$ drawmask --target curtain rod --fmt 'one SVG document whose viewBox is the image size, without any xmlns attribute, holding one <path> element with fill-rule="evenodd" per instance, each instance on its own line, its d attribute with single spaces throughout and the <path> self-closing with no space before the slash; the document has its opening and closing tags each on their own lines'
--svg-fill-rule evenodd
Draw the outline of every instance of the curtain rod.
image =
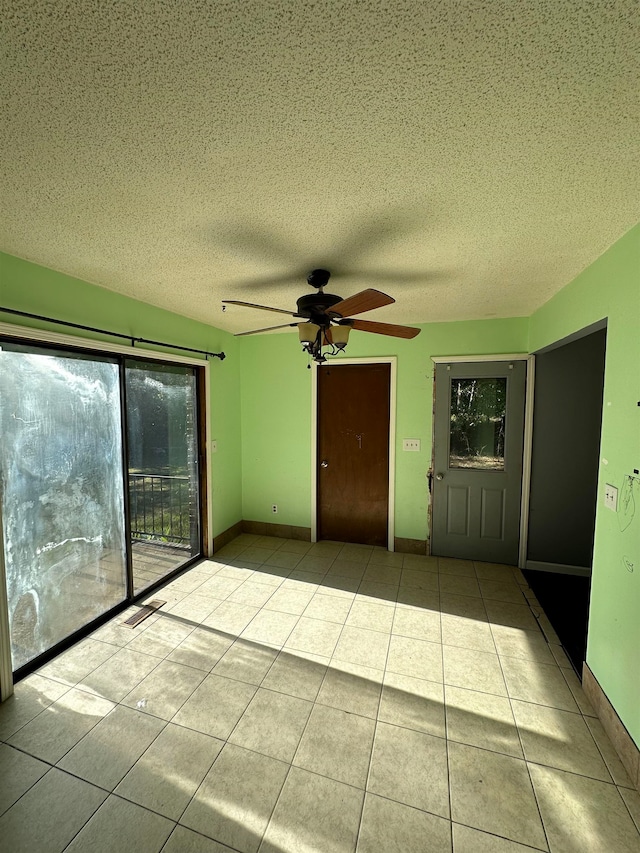
<svg viewBox="0 0 640 853">
<path fill-rule="evenodd" d="M 124 334 L 80 324 L 60 320 L 53 318 L 8 308 L 0 306 L 0 312 L 19 316 L 64 326 L 114 337 L 130 341 L 133 348 L 136 343 L 149 344 L 204 355 L 207 357 L 216 357 L 222 360 L 226 357 L 224 352 L 217 353 L 173 344 Z"/>
</svg>

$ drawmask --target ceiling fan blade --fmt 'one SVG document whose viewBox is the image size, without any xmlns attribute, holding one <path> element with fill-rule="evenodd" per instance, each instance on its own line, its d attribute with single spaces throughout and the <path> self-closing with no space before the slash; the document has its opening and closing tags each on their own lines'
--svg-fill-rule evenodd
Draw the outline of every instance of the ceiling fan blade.
<svg viewBox="0 0 640 853">
<path fill-rule="evenodd" d="M 229 300 L 222 300 L 222 304 L 229 304 L 255 308 L 262 310 L 265 310 L 273 312 L 286 314 L 292 316 L 297 316 L 291 311 L 285 310 L 241 301 Z"/>
<path fill-rule="evenodd" d="M 367 289 L 343 300 L 332 306 L 327 313 L 332 314 L 337 314 L 342 317 L 348 317 L 394 303 L 395 299 L 375 289 Z"/>
<path fill-rule="evenodd" d="M 256 334 L 276 329 L 280 329 L 290 327 L 294 327 L 298 325 L 297 323 L 288 323 L 290 324 L 285 324 L 269 327 L 259 329 L 241 333 L 237 333 L 233 336 L 244 336 Z"/>
<path fill-rule="evenodd" d="M 411 339 L 417 336 L 421 330 L 414 327 L 404 326 L 395 324 L 383 323 L 373 321 L 359 320 L 355 319 L 352 324 L 353 329 L 384 335 L 408 339 Z"/>
</svg>

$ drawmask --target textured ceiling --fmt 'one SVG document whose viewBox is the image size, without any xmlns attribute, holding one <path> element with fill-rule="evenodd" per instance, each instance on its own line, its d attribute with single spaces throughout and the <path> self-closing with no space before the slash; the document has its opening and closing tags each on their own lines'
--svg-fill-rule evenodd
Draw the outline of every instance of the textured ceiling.
<svg viewBox="0 0 640 853">
<path fill-rule="evenodd" d="M 236 307 L 221 311 L 220 299 L 229 298 L 293 308 L 309 269 L 325 265 L 335 274 L 329 289 L 345 297 L 369 285 L 390 293 L 398 303 L 368 314 L 367 318 L 407 323 L 530 314 L 640 219 L 639 118 L 640 8 L 635 0 L 484 0 L 397 0 L 255 1 L 143 0 L 139 2 L 0 0 L 3 23 L 0 124 L 0 249 L 233 332 L 273 325 L 278 315 Z"/>
</svg>

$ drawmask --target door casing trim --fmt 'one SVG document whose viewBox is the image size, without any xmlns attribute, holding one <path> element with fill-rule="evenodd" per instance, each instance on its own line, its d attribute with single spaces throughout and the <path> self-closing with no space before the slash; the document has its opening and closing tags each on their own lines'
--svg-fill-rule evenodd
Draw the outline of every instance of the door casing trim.
<svg viewBox="0 0 640 853">
<path fill-rule="evenodd" d="M 528 531 L 528 520 L 530 496 L 533 425 L 534 388 L 535 372 L 535 355 L 524 353 L 512 354 L 455 356 L 430 356 L 433 364 L 452 363 L 459 363 L 515 361 L 526 361 L 526 378 L 523 447 L 523 465 L 522 470 L 518 568 L 526 568 L 526 562 Z M 433 514 L 429 512 L 429 544 L 432 540 Z M 432 459 L 435 448 L 435 432 L 432 421 Z"/>
<path fill-rule="evenodd" d="M 390 364 L 389 446 L 388 520 L 387 530 L 388 542 L 388 551 L 394 551 L 395 521 L 395 467 L 397 376 L 397 356 L 382 357 L 341 358 L 331 362 L 336 366 L 345 365 Z M 312 361 L 311 406 L 311 541 L 315 543 L 317 539 L 317 514 L 318 510 L 317 501 L 317 461 L 318 431 L 317 427 L 318 415 L 318 364 Z"/>
</svg>

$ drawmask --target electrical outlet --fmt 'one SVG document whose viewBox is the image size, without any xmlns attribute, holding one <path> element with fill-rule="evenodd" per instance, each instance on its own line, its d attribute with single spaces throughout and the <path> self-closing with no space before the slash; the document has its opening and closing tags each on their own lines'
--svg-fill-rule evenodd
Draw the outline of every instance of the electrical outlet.
<svg viewBox="0 0 640 853">
<path fill-rule="evenodd" d="M 421 441 L 418 439 L 403 439 L 403 451 L 412 451 L 419 452 L 420 450 Z"/>
<path fill-rule="evenodd" d="M 278 508 L 276 504 L 272 505 L 272 513 L 276 513 L 278 512 Z"/>
<path fill-rule="evenodd" d="M 618 489 L 614 486 L 609 484 L 605 484 L 605 507 L 613 511 L 617 511 L 618 493 Z"/>
</svg>

